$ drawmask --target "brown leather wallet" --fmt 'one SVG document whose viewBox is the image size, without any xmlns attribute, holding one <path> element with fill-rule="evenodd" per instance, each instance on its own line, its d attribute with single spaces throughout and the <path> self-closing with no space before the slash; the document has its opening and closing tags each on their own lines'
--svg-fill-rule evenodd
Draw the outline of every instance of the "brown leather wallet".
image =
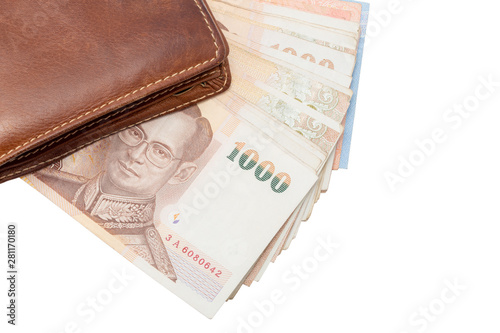
<svg viewBox="0 0 500 333">
<path fill-rule="evenodd" d="M 42 168 L 89 144 L 123 129 L 175 110 L 181 109 L 227 89 L 231 81 L 227 61 L 228 46 L 204 0 L 142 0 L 124 1 L 18 0 L 14 1 L 0 0 L 0 114 L 0 182 L 15 178 Z"/>
</svg>

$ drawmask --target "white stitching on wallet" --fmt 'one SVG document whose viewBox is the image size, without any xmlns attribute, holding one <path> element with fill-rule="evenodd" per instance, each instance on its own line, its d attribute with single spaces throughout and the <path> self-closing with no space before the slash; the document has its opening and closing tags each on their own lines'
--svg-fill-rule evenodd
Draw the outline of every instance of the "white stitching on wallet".
<svg viewBox="0 0 500 333">
<path fill-rule="evenodd" d="M 219 46 L 217 43 L 213 30 L 210 25 L 205 14 L 202 9 L 197 0 L 193 0 L 199 9 L 209 29 L 215 45 L 216 49 L 216 53 L 214 57 L 210 59 L 196 65 L 190 67 L 181 71 L 168 76 L 164 78 L 148 84 L 139 88 L 120 97 L 110 101 L 102 105 L 76 117 L 68 121 L 58 125 L 51 129 L 33 138 L 1 155 L 0 158 L 1 159 L 5 156 L 25 146 L 42 137 L 47 135 L 52 132 L 71 123 L 99 110 L 107 106 L 120 100 L 136 93 L 151 86 L 162 82 L 168 79 L 203 65 L 217 59 L 219 52 Z M 1 177 L 1 179 L 5 177 Z"/>
</svg>

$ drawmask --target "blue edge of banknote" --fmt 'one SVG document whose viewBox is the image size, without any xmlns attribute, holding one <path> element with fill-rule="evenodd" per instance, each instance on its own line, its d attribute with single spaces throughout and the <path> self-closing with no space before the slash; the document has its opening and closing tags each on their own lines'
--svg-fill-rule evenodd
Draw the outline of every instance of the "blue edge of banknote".
<svg viewBox="0 0 500 333">
<path fill-rule="evenodd" d="M 346 118 L 343 142 L 339 167 L 343 169 L 347 169 L 348 165 L 351 142 L 355 114 L 357 95 L 358 91 L 361 67 L 368 20 L 369 10 L 369 4 L 367 3 L 349 0 L 344 0 L 350 2 L 354 2 L 362 4 L 361 23 L 361 33 L 358 47 L 356 60 L 351 87 L 353 94 L 351 98 L 351 102 L 346 114 Z"/>
</svg>

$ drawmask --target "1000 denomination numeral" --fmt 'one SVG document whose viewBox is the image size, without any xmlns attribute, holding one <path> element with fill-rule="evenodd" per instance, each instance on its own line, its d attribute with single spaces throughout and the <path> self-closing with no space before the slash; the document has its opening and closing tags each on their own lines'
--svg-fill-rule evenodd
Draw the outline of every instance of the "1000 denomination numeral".
<svg viewBox="0 0 500 333">
<path fill-rule="evenodd" d="M 235 142 L 236 146 L 235 148 L 227 158 L 233 162 L 237 161 L 241 169 L 248 170 L 255 168 L 254 174 L 256 179 L 263 182 L 271 180 L 270 186 L 273 191 L 277 193 L 282 193 L 286 191 L 290 185 L 291 181 L 291 177 L 288 173 L 282 172 L 274 175 L 275 167 L 271 161 L 264 161 L 259 164 L 259 155 L 257 151 L 253 149 L 249 149 L 244 152 L 241 152 L 246 144 L 245 142 Z M 239 160 L 235 159 L 240 155 Z"/>
</svg>

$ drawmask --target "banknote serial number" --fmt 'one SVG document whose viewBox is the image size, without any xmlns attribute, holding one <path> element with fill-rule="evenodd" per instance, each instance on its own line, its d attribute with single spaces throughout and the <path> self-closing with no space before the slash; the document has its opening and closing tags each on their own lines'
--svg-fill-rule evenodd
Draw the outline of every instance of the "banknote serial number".
<svg viewBox="0 0 500 333">
<path fill-rule="evenodd" d="M 254 175 L 257 180 L 263 182 L 271 180 L 270 186 L 273 191 L 277 193 L 283 193 L 288 189 L 291 183 L 291 178 L 289 174 L 284 172 L 280 172 L 275 175 L 275 166 L 273 162 L 269 161 L 264 161 L 259 164 L 259 153 L 253 149 L 248 149 L 243 152 L 246 142 L 235 142 L 236 147 L 227 157 L 230 161 L 238 163 L 241 169 L 246 170 L 251 170 L 255 168 Z"/>
<path fill-rule="evenodd" d="M 218 270 L 216 266 L 212 266 L 212 264 L 193 250 L 187 246 L 182 246 L 179 240 L 174 242 L 173 241 L 173 236 L 170 234 L 165 237 L 167 242 L 172 242 L 172 246 L 178 249 L 190 259 L 196 263 L 202 268 L 216 276 L 217 278 L 221 278 L 222 271 Z"/>
</svg>

